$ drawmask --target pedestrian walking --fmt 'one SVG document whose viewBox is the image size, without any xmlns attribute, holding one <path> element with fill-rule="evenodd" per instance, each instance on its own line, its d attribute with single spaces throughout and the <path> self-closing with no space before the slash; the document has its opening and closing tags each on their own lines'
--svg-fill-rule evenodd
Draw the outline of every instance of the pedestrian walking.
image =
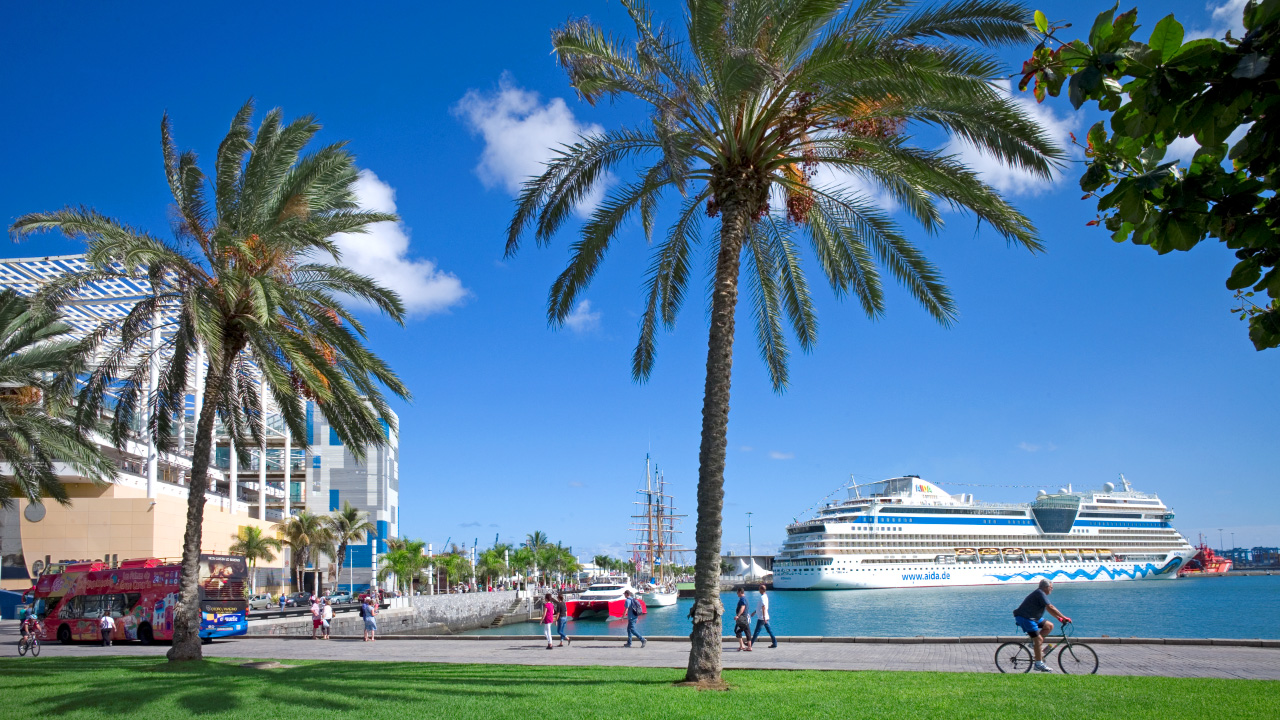
<svg viewBox="0 0 1280 720">
<path fill-rule="evenodd" d="M 565 629 L 568 618 L 567 604 L 562 593 L 558 593 L 556 599 L 555 604 L 555 608 L 557 624 L 557 630 L 560 642 L 560 646 L 567 644 L 571 644 L 571 640 L 565 635 Z"/>
<path fill-rule="evenodd" d="M 555 620 L 555 604 L 550 593 L 544 593 L 544 599 L 542 617 L 541 622 L 547 643 L 547 650 L 553 649 L 552 640 L 552 626 Z"/>
<path fill-rule="evenodd" d="M 109 648 L 112 644 L 112 636 L 115 628 L 115 624 L 114 620 L 109 613 L 103 612 L 99 621 L 100 632 L 103 646 Z"/>
<path fill-rule="evenodd" d="M 627 641 L 624 647 L 632 647 L 632 636 L 640 640 L 642 649 L 647 645 L 647 641 L 638 631 L 635 626 L 641 612 L 641 602 L 635 598 L 630 590 L 624 592 L 625 598 L 625 602 L 624 609 L 627 621 Z"/>
<path fill-rule="evenodd" d="M 318 639 L 318 634 L 322 625 L 322 613 L 320 604 L 318 599 L 314 595 L 310 599 L 310 609 L 313 626 L 312 639 Z"/>
<path fill-rule="evenodd" d="M 734 618 L 734 634 L 737 639 L 739 651 L 751 651 L 750 615 L 744 588 L 738 588 L 737 593 L 738 598 Z"/>
<path fill-rule="evenodd" d="M 756 624 L 754 632 L 751 639 L 751 645 L 754 646 L 762 628 L 766 630 L 772 642 L 770 648 L 777 648 L 777 641 L 771 628 L 770 623 L 769 600 L 765 584 L 759 585 L 759 602 L 756 611 L 751 614 L 756 617 Z"/>
<path fill-rule="evenodd" d="M 321 620 L 322 618 L 323 639 L 327 640 L 330 639 L 331 625 L 334 614 L 329 598 L 325 598 L 322 610 Z"/>
<path fill-rule="evenodd" d="M 360 611 L 360 615 L 363 620 L 364 626 L 364 635 L 363 640 L 371 642 L 376 640 L 376 632 L 377 628 L 376 619 L 376 606 L 372 604 L 371 598 L 366 597 L 362 603 Z"/>
</svg>

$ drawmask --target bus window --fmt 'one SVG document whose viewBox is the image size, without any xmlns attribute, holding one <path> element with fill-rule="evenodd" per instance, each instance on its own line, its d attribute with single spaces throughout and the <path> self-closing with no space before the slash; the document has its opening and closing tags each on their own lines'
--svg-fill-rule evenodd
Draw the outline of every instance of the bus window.
<svg viewBox="0 0 1280 720">
<path fill-rule="evenodd" d="M 81 608 L 83 600 L 83 596 L 74 596 L 65 602 L 61 607 L 59 611 L 59 617 L 62 619 L 76 619 L 81 617 Z"/>
<path fill-rule="evenodd" d="M 141 596 L 139 593 L 127 593 L 123 595 L 124 599 L 124 614 L 130 613 L 139 603 Z"/>
<path fill-rule="evenodd" d="M 104 609 L 103 600 L 105 596 L 97 595 L 86 595 L 79 598 L 80 602 L 78 617 L 83 618 L 95 618 L 99 617 Z"/>
</svg>

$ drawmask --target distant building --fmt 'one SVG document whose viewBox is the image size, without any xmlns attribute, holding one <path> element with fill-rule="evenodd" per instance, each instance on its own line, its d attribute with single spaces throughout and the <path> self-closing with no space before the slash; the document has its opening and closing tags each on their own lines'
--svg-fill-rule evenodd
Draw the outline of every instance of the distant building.
<svg viewBox="0 0 1280 720">
<path fill-rule="evenodd" d="M 282 522 L 302 509 L 322 515 L 341 507 L 343 499 L 367 513 L 379 532 L 347 551 L 352 572 L 343 571 L 341 581 L 362 590 L 373 580 L 375 553 L 385 552 L 385 541 L 397 532 L 398 480 L 398 437 L 386 426 L 389 448 L 368 450 L 365 462 L 356 463 L 348 448 L 343 447 L 313 403 L 307 402 L 307 438 L 292 438 L 276 410 L 267 403 L 265 445 L 248 449 L 248 461 L 234 463 L 230 438 L 220 424 L 215 430 L 215 445 L 203 520 L 202 551 L 226 553 L 240 527 L 254 525 L 275 536 Z M 66 468 L 62 476 L 72 498 L 72 505 L 16 503 L 14 508 L 0 511 L 0 588 L 26 589 L 35 574 L 52 562 L 101 559 L 109 564 L 136 557 L 180 557 L 182 550 L 196 418 L 203 398 L 202 372 L 197 375 L 188 389 L 185 414 L 179 419 L 177 451 L 162 454 L 142 435 L 119 451 L 99 437 L 100 446 L 115 462 L 120 474 L 117 483 L 100 486 Z M 91 331 L 103 322 L 121 317 L 151 289 L 145 281 L 129 284 L 116 282 L 85 287 L 64 309 L 64 318 L 80 335 Z M 35 293 L 44 282 L 87 267 L 83 256 L 0 260 L 0 289 L 12 288 L 23 294 Z M 259 563 L 258 588 L 270 590 L 285 589 L 292 578 L 287 557 L 278 557 L 274 563 Z M 331 566 L 326 560 L 320 560 L 322 579 Z"/>
</svg>

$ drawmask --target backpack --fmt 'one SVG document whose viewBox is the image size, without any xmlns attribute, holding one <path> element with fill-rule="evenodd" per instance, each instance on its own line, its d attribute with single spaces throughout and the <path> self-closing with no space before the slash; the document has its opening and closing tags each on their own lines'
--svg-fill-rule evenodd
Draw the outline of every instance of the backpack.
<svg viewBox="0 0 1280 720">
<path fill-rule="evenodd" d="M 627 611 L 628 618 L 635 619 L 640 615 L 639 602 L 633 598 L 628 600 Z"/>
</svg>

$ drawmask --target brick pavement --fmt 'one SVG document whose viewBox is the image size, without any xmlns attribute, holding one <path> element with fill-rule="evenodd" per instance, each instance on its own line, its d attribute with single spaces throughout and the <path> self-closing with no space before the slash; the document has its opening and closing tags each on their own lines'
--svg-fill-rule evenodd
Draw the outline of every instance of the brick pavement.
<svg viewBox="0 0 1280 720">
<path fill-rule="evenodd" d="M 619 637 L 586 637 L 567 647 L 547 651 L 540 636 L 530 636 L 390 637 L 368 644 L 357 638 L 336 638 L 330 641 L 248 636 L 218 641 L 204 647 L 207 656 L 254 659 L 361 660 L 413 662 L 684 667 L 689 649 L 688 639 L 651 640 L 646 648 L 624 648 Z M 996 672 L 993 660 L 995 643 L 839 642 L 788 641 L 784 636 L 775 650 L 762 643 L 751 653 L 737 652 L 735 643 L 725 643 L 724 667 L 728 668 L 835 670 L 897 670 L 963 672 Z M 1146 644 L 1096 644 L 1101 674 L 1280 680 L 1280 648 Z M 87 644 L 64 646 L 54 643 L 45 646 L 42 656 L 163 655 L 167 647 L 120 643 L 109 649 Z M 0 629 L 0 657 L 16 656 L 16 627 L 8 621 Z"/>
</svg>

